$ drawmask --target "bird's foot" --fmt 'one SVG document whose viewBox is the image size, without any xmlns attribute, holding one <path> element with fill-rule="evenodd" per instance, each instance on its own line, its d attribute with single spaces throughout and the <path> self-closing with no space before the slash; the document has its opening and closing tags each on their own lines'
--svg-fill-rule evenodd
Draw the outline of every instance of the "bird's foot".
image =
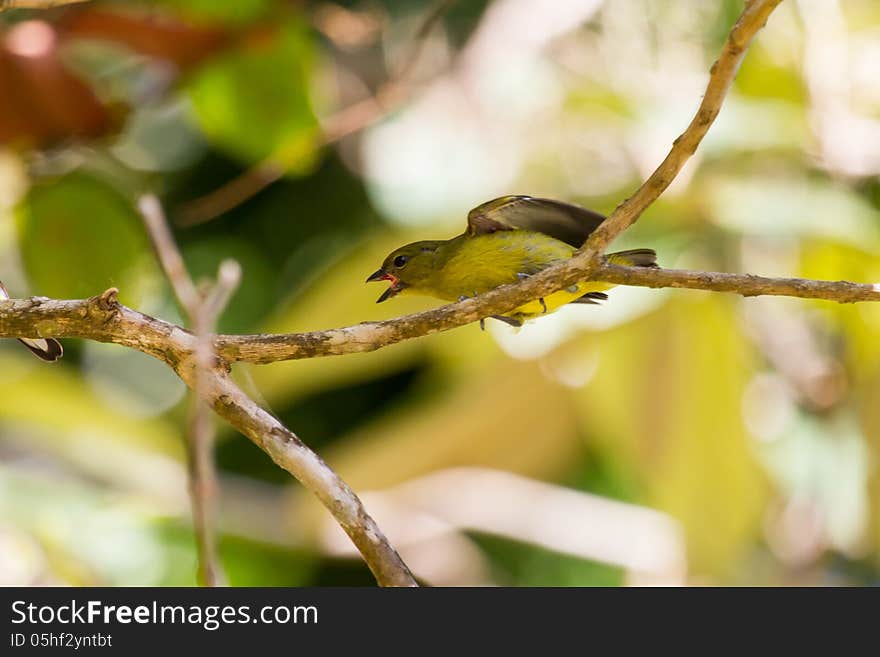
<svg viewBox="0 0 880 657">
<path fill-rule="evenodd" d="M 472 298 L 478 297 L 477 292 L 474 291 L 472 297 L 465 295 L 461 295 L 457 298 L 459 302 Z M 481 331 L 485 331 L 485 318 L 481 318 L 479 321 Z"/>
<path fill-rule="evenodd" d="M 543 314 L 547 314 L 548 310 L 547 306 L 543 297 L 542 296 L 539 300 L 543 310 Z"/>
</svg>

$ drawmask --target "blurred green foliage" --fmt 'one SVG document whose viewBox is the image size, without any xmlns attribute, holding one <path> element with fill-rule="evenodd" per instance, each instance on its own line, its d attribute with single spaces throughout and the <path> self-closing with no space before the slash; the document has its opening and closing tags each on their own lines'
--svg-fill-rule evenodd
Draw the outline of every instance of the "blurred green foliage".
<svg viewBox="0 0 880 657">
<path fill-rule="evenodd" d="M 201 128 L 212 143 L 249 164 L 270 158 L 290 170 L 302 173 L 312 165 L 316 156 L 314 145 L 318 126 L 309 100 L 310 74 L 313 67 L 310 38 L 302 25 L 292 22 L 278 28 L 276 33 L 244 48 L 218 57 L 198 70 L 187 83 L 186 87 Z"/>
<path fill-rule="evenodd" d="M 435 3 L 419 0 L 320 2 L 143 2 L 87 3 L 51 13 L 17 11 L 0 14 L 0 58 L 23 76 L 17 100 L 27 116 L 0 114 L 0 278 L 17 296 L 85 297 L 117 285 L 125 303 L 170 321 L 181 321 L 132 202 L 147 189 L 161 194 L 188 266 L 196 278 L 213 276 L 223 258 L 238 259 L 245 275 L 218 328 L 226 332 L 291 332 L 348 325 L 433 307 L 436 301 L 408 296 L 377 306 L 378 289 L 362 282 L 390 250 L 409 240 L 450 236 L 461 229 L 467 207 L 502 193 L 554 196 L 608 212 L 639 184 L 691 117 L 711 64 L 743 3 L 687 0 L 541 4 L 541 12 L 503 0 L 456 3 L 426 38 L 407 102 L 340 144 L 321 145 L 320 119 L 365 97 L 412 56 L 412 37 Z M 428 582 L 527 585 L 615 585 L 658 581 L 721 584 L 876 584 L 880 579 L 880 307 L 691 292 L 616 289 L 603 307 L 571 308 L 515 332 L 473 325 L 364 354 L 235 368 L 238 381 L 335 467 L 364 498 L 405 556 Z M 749 53 L 716 125 L 680 179 L 615 246 L 656 248 L 662 265 L 871 282 L 880 280 L 879 88 L 875 76 L 880 6 L 869 0 L 782 4 Z M 0 550 L 10 557 L 0 569 L 0 583 L 193 585 L 195 562 L 183 459 L 184 389 L 160 364 L 118 347 L 66 341 L 66 359 L 46 368 L 10 340 L 0 345 Z M 222 426 L 216 458 L 221 482 L 220 549 L 233 585 L 361 585 L 373 581 L 363 564 L 330 548 L 328 515 L 259 449 Z M 554 484 L 562 500 L 621 501 L 603 514 L 558 517 L 550 500 L 510 509 L 497 489 L 447 507 L 442 490 L 423 501 L 432 475 L 464 467 L 498 470 Z M 288 175 L 207 222 L 192 225 L 189 204 L 269 158 Z M 36 50 L 46 66 L 33 68 L 13 37 L 28 20 L 47 21 L 56 40 Z M 94 91 L 88 111 L 106 113 L 101 135 L 72 119 L 85 104 L 65 76 Z M 534 529 L 551 520 L 569 529 L 573 542 L 545 545 Z M 621 546 L 618 562 L 603 561 L 577 542 L 593 539 Z M 633 544 L 650 566 L 621 565 Z M 646 524 L 628 512 L 658 511 Z M 498 530 L 497 518 L 522 520 Z M 0 75 L 0 97 L 12 92 Z"/>
<path fill-rule="evenodd" d="M 144 266 L 138 266 L 144 259 L 148 244 L 141 219 L 127 198 L 109 185 L 87 174 L 75 172 L 61 178 L 42 181 L 31 188 L 19 207 L 18 230 L 22 261 L 31 283 L 47 295 L 60 298 L 79 298 L 92 295 L 96 289 L 117 285 L 127 299 L 139 287 L 138 278 L 144 275 Z"/>
</svg>

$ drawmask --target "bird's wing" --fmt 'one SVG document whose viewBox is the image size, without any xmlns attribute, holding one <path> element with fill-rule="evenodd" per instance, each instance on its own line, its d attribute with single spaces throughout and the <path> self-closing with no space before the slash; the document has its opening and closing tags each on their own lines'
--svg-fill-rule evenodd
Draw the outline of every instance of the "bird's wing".
<svg viewBox="0 0 880 657">
<path fill-rule="evenodd" d="M 63 354 L 63 349 L 61 344 L 56 340 L 52 338 L 42 338 L 36 339 L 20 338 L 19 341 L 38 357 L 46 361 L 53 362 L 61 358 Z M 9 300 L 9 295 L 4 285 L 0 281 L 0 300 Z"/>
<path fill-rule="evenodd" d="M 41 359 L 48 362 L 54 362 L 60 359 L 63 355 L 63 347 L 58 341 L 52 338 L 31 339 L 25 338 L 20 338 L 19 341 L 23 344 L 35 355 Z"/>
<path fill-rule="evenodd" d="M 476 235 L 504 230 L 524 229 L 540 232 L 576 247 L 580 247 L 591 233 L 601 224 L 605 217 L 599 214 L 581 207 L 554 200 L 524 196 L 504 196 L 484 203 L 470 211 L 468 215 L 468 234 Z"/>
</svg>

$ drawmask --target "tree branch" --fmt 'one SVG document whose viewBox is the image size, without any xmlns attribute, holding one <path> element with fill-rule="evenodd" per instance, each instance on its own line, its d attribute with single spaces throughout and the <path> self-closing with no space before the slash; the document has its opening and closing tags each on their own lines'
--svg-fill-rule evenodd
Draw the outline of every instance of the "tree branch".
<svg viewBox="0 0 880 657">
<path fill-rule="evenodd" d="M 271 362 L 373 351 L 401 341 L 455 328 L 491 315 L 506 312 L 532 298 L 517 285 L 503 286 L 481 296 L 419 313 L 379 322 L 367 322 L 347 327 L 293 334 L 216 335 L 213 342 L 218 356 L 224 360 L 267 364 Z M 24 300 L 0 301 L 0 338 L 38 337 L 78 338 L 119 344 L 154 356 L 177 370 L 182 359 L 192 355 L 197 338 L 192 333 L 176 325 L 140 313 L 115 302 L 115 288 L 100 296 L 85 300 L 52 300 L 38 297 Z M 880 283 L 874 284 L 792 278 L 771 278 L 746 274 L 641 268 L 604 264 L 596 272 L 594 279 L 617 284 L 656 288 L 676 288 L 735 293 L 746 297 L 768 295 L 832 301 L 840 303 L 880 302 Z M 112 300 L 112 314 L 106 310 L 105 296 Z"/>
<path fill-rule="evenodd" d="M 831 281 L 795 278 L 771 278 L 748 274 L 628 267 L 610 264 L 602 264 L 595 273 L 597 280 L 624 285 L 657 288 L 679 288 L 734 293 L 746 297 L 768 295 L 832 301 L 840 303 L 880 302 L 880 284 L 855 283 L 847 281 Z"/>
<path fill-rule="evenodd" d="M 419 313 L 379 322 L 367 322 L 348 327 L 294 334 L 220 335 L 215 338 L 215 348 L 227 360 L 261 363 L 372 351 L 402 341 L 458 327 L 495 314 L 504 314 L 528 301 L 558 289 L 558 284 L 551 282 L 537 288 L 538 292 L 523 291 L 523 284 L 503 286 L 480 296 Z M 769 278 L 746 274 L 659 269 L 602 264 L 592 275 L 591 280 L 634 286 L 657 288 L 680 288 L 735 293 L 744 296 L 772 295 L 816 299 L 846 303 L 880 301 L 880 284 L 871 284 L 791 278 Z M 569 280 L 573 283 L 584 279 L 576 277 Z"/>
<path fill-rule="evenodd" d="M 213 407 L 216 413 L 249 438 L 272 458 L 275 463 L 292 474 L 323 503 L 352 541 L 363 557 L 379 584 L 383 586 L 407 587 L 418 586 L 408 568 L 386 538 L 376 523 L 367 513 L 356 493 L 313 451 L 294 434 L 242 392 L 224 372 L 217 372 L 209 381 L 204 399 Z M 182 378 L 191 386 L 191 374 L 183 373 Z"/>
<path fill-rule="evenodd" d="M 89 0 L 0 0 L 0 12 L 17 8 L 40 9 L 49 9 L 60 6 L 86 2 Z"/>
</svg>

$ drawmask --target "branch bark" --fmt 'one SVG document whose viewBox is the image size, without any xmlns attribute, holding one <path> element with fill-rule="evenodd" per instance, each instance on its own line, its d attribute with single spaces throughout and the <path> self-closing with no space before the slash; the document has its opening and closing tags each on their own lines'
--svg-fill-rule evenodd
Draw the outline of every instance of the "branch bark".
<svg viewBox="0 0 880 657">
<path fill-rule="evenodd" d="M 374 520 L 369 516 L 355 492 L 313 451 L 288 429 L 244 394 L 226 373 L 217 370 L 206 386 L 204 399 L 212 406 L 216 413 L 249 438 L 271 457 L 275 463 L 292 474 L 323 503 L 356 546 L 378 582 L 381 586 L 407 587 L 418 586 L 408 568 L 386 538 Z M 180 375 L 190 386 L 193 374 L 191 370 Z"/>
<path fill-rule="evenodd" d="M 855 283 L 847 281 L 831 281 L 795 278 L 771 278 L 748 274 L 662 269 L 650 269 L 603 264 L 595 272 L 596 279 L 617 284 L 655 288 L 679 288 L 734 293 L 746 297 L 767 295 L 831 301 L 839 303 L 880 302 L 880 284 Z"/>
<path fill-rule="evenodd" d="M 579 277 L 568 277 L 549 282 L 537 287 L 537 294 L 521 284 L 500 287 L 483 295 L 427 311 L 380 322 L 367 322 L 348 327 L 294 334 L 220 335 L 215 337 L 215 348 L 225 359 L 263 364 L 280 361 L 372 351 L 405 340 L 455 328 L 495 314 L 503 314 L 526 302 L 560 288 L 557 280 L 568 281 L 561 286 L 584 280 Z M 747 297 L 763 295 L 786 296 L 848 303 L 880 301 L 880 284 L 872 284 L 792 278 L 770 278 L 747 274 L 646 268 L 601 264 L 589 278 L 595 280 L 624 285 L 657 288 L 680 288 L 735 293 Z"/>
<path fill-rule="evenodd" d="M 77 4 L 89 1 L 87 0 L 0 0 L 0 12 L 17 8 L 40 9 L 49 9 L 64 5 Z"/>
<path fill-rule="evenodd" d="M 214 335 L 215 352 L 222 360 L 264 364 L 281 361 L 373 351 L 398 342 L 458 327 L 491 315 L 505 312 L 535 297 L 522 292 L 521 284 L 498 288 L 484 295 L 427 311 L 380 322 L 367 322 L 347 327 L 293 334 Z M 119 344 L 152 355 L 177 370 L 195 348 L 196 336 L 182 327 L 140 313 L 115 302 L 115 288 L 100 296 L 85 300 L 52 300 L 40 297 L 0 301 L 0 338 L 38 337 L 78 338 Z M 748 297 L 763 295 L 782 296 L 831 301 L 841 303 L 880 302 L 880 283 L 875 284 L 793 278 L 770 278 L 748 274 L 641 268 L 604 264 L 596 271 L 594 279 L 617 284 L 655 288 L 678 288 L 733 293 Z M 110 313 L 104 297 L 112 300 Z"/>
</svg>

